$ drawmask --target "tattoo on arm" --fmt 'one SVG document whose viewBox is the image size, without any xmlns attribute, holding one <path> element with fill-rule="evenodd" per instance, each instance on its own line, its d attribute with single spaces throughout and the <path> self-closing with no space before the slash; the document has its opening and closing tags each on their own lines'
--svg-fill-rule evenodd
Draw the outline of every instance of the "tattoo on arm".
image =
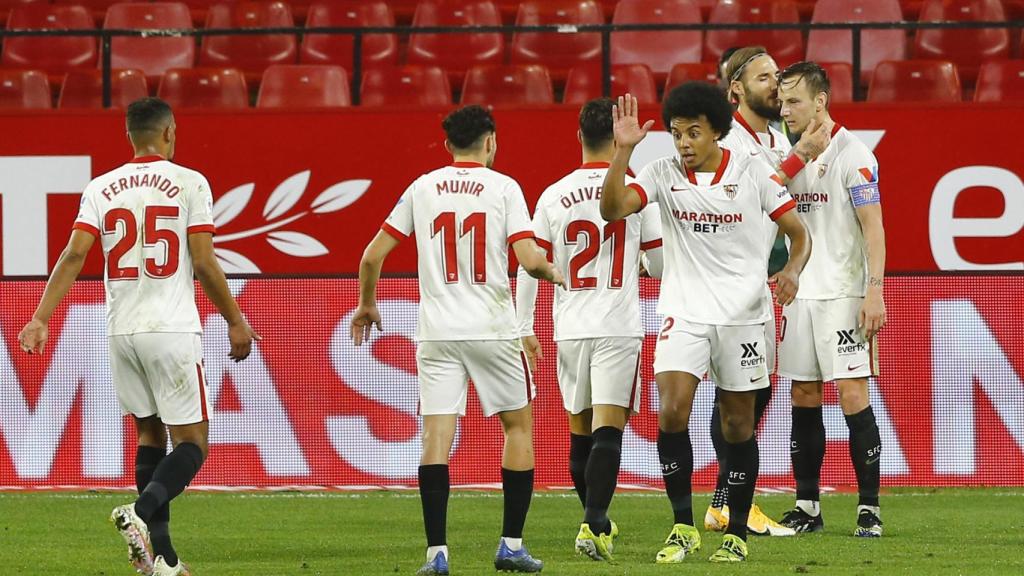
<svg viewBox="0 0 1024 576">
<path fill-rule="evenodd" d="M 872 276 L 872 277 L 869 278 L 869 283 L 868 281 L 869 286 L 874 287 L 882 287 L 883 285 L 883 279 Z"/>
</svg>

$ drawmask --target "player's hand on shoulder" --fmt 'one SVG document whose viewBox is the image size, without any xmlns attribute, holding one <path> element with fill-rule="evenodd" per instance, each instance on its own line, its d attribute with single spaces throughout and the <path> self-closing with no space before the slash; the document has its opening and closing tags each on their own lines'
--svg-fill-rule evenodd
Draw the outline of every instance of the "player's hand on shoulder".
<svg viewBox="0 0 1024 576">
<path fill-rule="evenodd" d="M 48 336 L 48 328 L 47 324 L 37 319 L 33 318 L 30 322 L 25 325 L 19 334 L 19 342 L 22 350 L 29 354 L 43 354 Z"/>
<path fill-rule="evenodd" d="M 239 362 L 245 359 L 251 354 L 252 342 L 262 340 L 261 336 L 255 332 L 244 318 L 236 324 L 229 325 L 228 335 L 231 346 L 229 356 L 234 362 Z"/>
<path fill-rule="evenodd" d="M 537 371 L 537 361 L 543 358 L 541 345 L 538 339 L 535 335 L 521 336 L 522 344 L 531 372 Z"/>
<path fill-rule="evenodd" d="M 776 302 L 782 306 L 786 306 L 792 303 L 799 289 L 799 273 L 787 266 L 769 278 L 769 283 L 774 284 L 774 291 Z"/>
<path fill-rule="evenodd" d="M 624 96 L 618 97 L 617 102 L 613 107 L 613 131 L 615 139 L 619 146 L 630 147 L 637 145 L 647 134 L 654 124 L 654 120 L 648 120 L 641 126 L 639 122 L 637 99 L 628 93 Z"/>
<path fill-rule="evenodd" d="M 365 341 L 369 341 L 372 327 L 375 323 L 378 331 L 382 331 L 381 317 L 376 305 L 368 305 L 360 304 L 352 318 L 351 323 L 350 332 L 355 345 L 360 346 Z"/>
<path fill-rule="evenodd" d="M 859 313 L 858 322 L 863 332 L 865 340 L 871 340 L 882 328 L 886 322 L 886 311 L 883 298 L 869 294 L 864 300 L 861 309 Z"/>
</svg>

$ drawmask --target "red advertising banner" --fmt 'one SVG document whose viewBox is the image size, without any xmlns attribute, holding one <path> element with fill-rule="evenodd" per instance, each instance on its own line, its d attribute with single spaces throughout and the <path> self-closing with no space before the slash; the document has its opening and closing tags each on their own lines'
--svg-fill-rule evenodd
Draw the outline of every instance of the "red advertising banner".
<svg viewBox="0 0 1024 576">
<path fill-rule="evenodd" d="M 206 378 L 212 404 L 210 454 L 196 485 L 265 486 L 303 485 L 342 486 L 414 485 L 420 445 L 414 335 L 418 297 L 415 279 L 386 277 L 378 287 L 384 330 L 367 346 L 355 348 L 349 339 L 349 322 L 358 298 L 354 279 L 281 279 L 231 280 L 232 289 L 253 325 L 265 338 L 244 363 L 229 362 L 226 325 L 202 298 Z M 1022 485 L 1024 476 L 1024 275 L 986 276 L 934 275 L 891 278 L 886 286 L 889 322 L 880 337 L 882 375 L 870 383 L 883 444 L 882 475 L 884 485 Z M 34 308 L 44 286 L 40 281 L 0 281 L 0 434 L 0 487 L 89 486 L 133 486 L 134 428 L 116 404 L 108 365 L 102 283 L 80 281 L 50 323 L 50 343 L 43 357 L 20 353 L 16 334 Z M 537 332 L 545 346 L 545 358 L 535 375 L 539 391 L 534 405 L 538 483 L 568 487 L 568 433 L 556 380 L 550 317 L 549 287 L 539 300 Z M 656 389 L 650 363 L 660 320 L 655 313 L 657 281 L 642 281 L 643 319 L 648 336 L 644 350 L 641 412 L 632 419 L 624 435 L 621 483 L 656 487 L 661 485 L 656 449 Z M 472 393 L 466 415 L 461 421 L 452 459 L 453 484 L 498 483 L 501 446 L 500 423 L 483 417 Z M 779 379 L 759 433 L 762 487 L 791 485 L 789 446 L 790 416 L 788 382 Z M 826 387 L 825 425 L 829 442 L 823 477 L 825 485 L 842 486 L 856 483 L 846 447 L 847 431 L 833 388 Z M 697 485 L 712 485 L 716 468 L 708 430 L 713 393 L 711 384 L 701 384 L 691 421 Z"/>
<path fill-rule="evenodd" d="M 183 112 L 177 115 L 179 144 L 176 161 L 207 174 L 216 196 L 217 250 L 225 269 L 234 272 L 289 274 L 354 273 L 362 250 L 408 184 L 419 175 L 448 162 L 439 123 L 445 111 L 381 111 L 354 109 L 340 112 Z M 1008 105 L 859 105 L 835 106 L 833 116 L 863 139 L 878 157 L 888 244 L 889 271 L 963 270 L 987 268 L 1024 270 L 1024 162 L 1012 126 L 1024 125 L 1024 107 Z M 1 274 L 5 276 L 46 275 L 64 246 L 78 206 L 78 195 L 87 182 L 126 161 L 131 154 L 119 112 L 60 113 L 0 115 Z M 576 107 L 497 110 L 499 148 L 495 168 L 520 180 L 531 207 L 544 188 L 580 163 Z M 656 157 L 674 153 L 667 132 L 653 132 L 634 154 L 634 171 Z M 401 247 L 388 262 L 389 272 L 415 272 L 415 257 L 411 244 Z M 95 253 L 87 264 L 86 274 L 101 274 L 100 257 Z M 660 118 L 659 110 L 649 106 L 641 115 Z"/>
</svg>

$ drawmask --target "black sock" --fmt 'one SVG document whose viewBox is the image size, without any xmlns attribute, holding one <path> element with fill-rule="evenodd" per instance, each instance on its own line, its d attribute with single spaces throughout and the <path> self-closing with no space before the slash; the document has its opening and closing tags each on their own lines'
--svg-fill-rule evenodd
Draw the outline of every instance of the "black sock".
<svg viewBox="0 0 1024 576">
<path fill-rule="evenodd" d="M 169 501 L 155 511 L 147 525 L 149 529 L 154 555 L 163 556 L 168 565 L 172 567 L 177 565 L 178 558 L 170 539 L 169 530 Z M 157 467 L 166 455 L 166 449 L 140 445 L 137 449 L 135 465 L 135 476 L 137 489 L 141 494 L 152 479 L 154 473 Z"/>
<path fill-rule="evenodd" d="M 585 477 L 585 472 L 592 448 L 593 440 L 591 436 L 579 435 L 570 433 L 569 468 L 570 474 L 582 506 L 586 508 L 587 489 Z"/>
<path fill-rule="evenodd" d="M 735 535 L 745 540 L 747 533 L 747 522 L 759 469 L 759 454 L 756 436 L 752 436 L 745 441 L 736 443 L 727 443 L 728 481 L 729 488 L 728 501 L 730 512 L 729 524 L 725 533 Z"/>
<path fill-rule="evenodd" d="M 504 497 L 504 507 L 502 536 L 508 538 L 522 538 L 522 534 L 532 497 L 534 478 L 534 470 L 518 471 L 509 470 L 503 467 L 501 471 Z"/>
<path fill-rule="evenodd" d="M 825 430 L 822 417 L 822 407 L 815 408 L 799 407 L 792 407 L 791 450 L 791 457 L 796 488 L 796 499 L 816 501 L 820 500 L 819 479 L 825 452 Z"/>
<path fill-rule="evenodd" d="M 183 442 L 176 447 L 160 463 L 156 468 L 151 479 L 135 503 L 135 510 L 141 519 L 148 524 L 152 519 L 158 509 L 180 494 L 197 474 L 204 460 L 202 451 L 195 443 Z"/>
<path fill-rule="evenodd" d="M 611 426 L 603 426 L 593 432 L 593 446 L 586 470 L 587 496 L 584 519 L 596 533 L 610 533 L 610 523 L 606 515 L 615 491 L 620 464 L 621 450 L 623 431 Z"/>
<path fill-rule="evenodd" d="M 769 384 L 769 386 L 757 390 L 755 400 L 755 433 L 758 428 L 763 416 L 772 397 L 772 388 Z"/>
<path fill-rule="evenodd" d="M 419 465 L 418 471 L 419 489 L 428 546 L 437 546 L 446 545 L 446 522 L 447 506 L 450 489 L 449 468 L 446 464 Z"/>
<path fill-rule="evenodd" d="M 710 428 L 710 434 L 718 466 L 718 470 L 715 490 L 712 499 L 711 506 L 717 508 L 722 508 L 727 502 L 727 497 L 728 491 L 726 479 L 727 471 L 725 460 L 725 439 L 722 431 L 720 414 L 718 404 L 718 393 L 716 387 L 715 396 L 715 401 L 712 408 Z"/>
<path fill-rule="evenodd" d="M 657 443 L 659 456 L 665 488 L 673 510 L 675 524 L 684 524 L 693 526 L 692 497 L 693 450 L 688 430 L 672 433 L 659 430 Z"/>
<path fill-rule="evenodd" d="M 859 505 L 879 507 L 880 468 L 881 445 L 880 434 L 871 405 L 857 414 L 845 416 L 850 433 L 849 448 L 859 487 Z"/>
</svg>

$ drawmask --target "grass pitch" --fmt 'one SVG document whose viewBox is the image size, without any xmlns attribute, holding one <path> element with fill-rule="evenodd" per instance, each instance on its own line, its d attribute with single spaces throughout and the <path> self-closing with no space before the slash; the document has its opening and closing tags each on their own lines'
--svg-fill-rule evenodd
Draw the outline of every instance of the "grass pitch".
<svg viewBox="0 0 1024 576">
<path fill-rule="evenodd" d="M 878 541 L 853 538 L 856 496 L 843 494 L 825 496 L 822 503 L 826 532 L 789 538 L 750 538 L 750 562 L 733 566 L 710 565 L 706 559 L 722 540 L 719 534 L 703 532 L 703 549 L 680 565 L 658 566 L 652 561 L 672 522 L 666 499 L 660 494 L 619 493 L 611 511 L 622 531 L 616 547 L 616 566 L 575 556 L 573 544 L 582 510 L 572 493 L 542 492 L 535 495 L 524 538 L 532 553 L 545 561 L 544 575 L 583 575 L 756 574 L 887 575 L 1024 574 L 1024 492 L 1019 489 L 891 490 L 883 496 L 884 537 Z M 191 492 L 175 501 L 172 510 L 172 531 L 178 552 L 199 576 L 242 575 L 412 575 L 423 561 L 424 541 L 417 493 L 275 493 L 223 494 Z M 124 545 L 107 519 L 112 507 L 131 500 L 128 494 L 66 493 L 0 494 L 0 575 L 131 576 Z M 456 491 L 449 503 L 449 541 L 452 575 L 494 574 L 491 563 L 501 526 L 502 501 L 498 493 Z M 758 495 L 756 500 L 768 514 L 776 518 L 793 503 L 792 495 Z M 708 495 L 694 497 L 695 515 L 702 518 Z"/>
</svg>

